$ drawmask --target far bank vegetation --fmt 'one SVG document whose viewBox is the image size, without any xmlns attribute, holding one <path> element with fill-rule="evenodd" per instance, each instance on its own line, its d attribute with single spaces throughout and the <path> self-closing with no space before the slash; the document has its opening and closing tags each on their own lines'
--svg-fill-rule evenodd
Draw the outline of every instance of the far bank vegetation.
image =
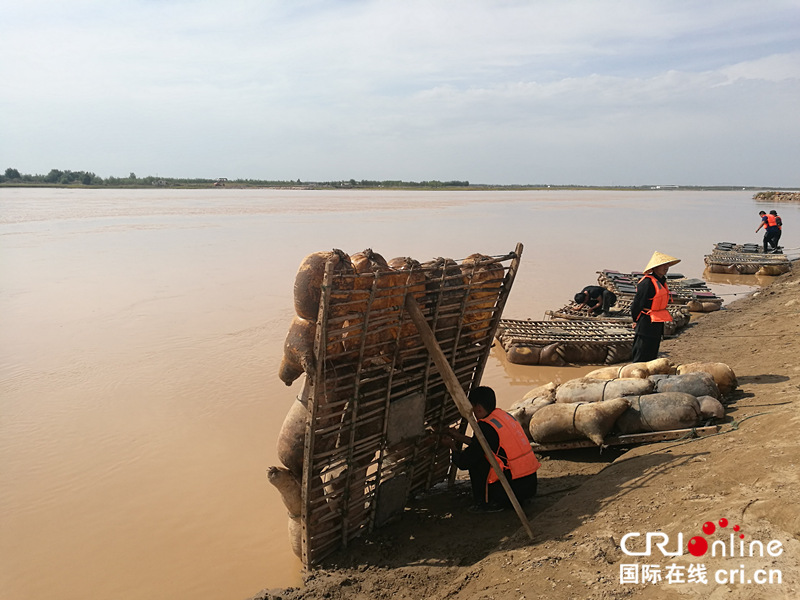
<svg viewBox="0 0 800 600">
<path fill-rule="evenodd" d="M 792 191 L 763 191 L 754 195 L 754 199 L 758 201 L 769 202 L 800 202 L 800 192 Z"/>
</svg>

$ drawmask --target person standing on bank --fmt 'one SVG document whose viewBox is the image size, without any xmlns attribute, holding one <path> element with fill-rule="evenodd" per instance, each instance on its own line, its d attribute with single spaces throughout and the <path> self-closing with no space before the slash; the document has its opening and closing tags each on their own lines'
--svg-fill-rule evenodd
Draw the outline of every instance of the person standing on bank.
<svg viewBox="0 0 800 600">
<path fill-rule="evenodd" d="M 679 263 L 680 259 L 655 251 L 644 271 L 644 275 L 637 285 L 637 291 L 631 306 L 631 312 L 634 323 L 635 333 L 632 351 L 632 362 L 645 362 L 657 358 L 664 329 L 664 323 L 672 321 L 672 317 L 667 308 L 670 297 L 666 276 L 669 267 Z"/>
<path fill-rule="evenodd" d="M 760 211 L 761 222 L 759 226 L 756 230 L 756 234 L 763 226 L 765 229 L 763 240 L 763 250 L 765 254 L 769 252 L 769 247 L 771 244 L 773 253 L 777 253 L 777 239 L 780 237 L 781 229 L 778 224 L 778 219 L 776 211 L 773 210 L 771 214 L 768 214 L 764 211 Z"/>
<path fill-rule="evenodd" d="M 774 245 L 775 249 L 774 252 L 776 253 L 780 252 L 779 242 L 782 232 L 782 221 L 781 217 L 777 213 L 775 209 L 769 211 L 769 214 L 775 217 L 776 223 L 778 229 L 777 233 L 774 238 Z"/>
<path fill-rule="evenodd" d="M 496 407 L 496 398 L 493 388 L 480 386 L 471 390 L 468 397 L 475 417 L 486 441 L 501 466 L 513 492 L 520 504 L 536 495 L 538 482 L 536 473 L 540 465 L 532 450 L 530 442 L 520 424 L 507 412 Z M 487 458 L 477 437 L 468 437 L 452 427 L 446 431 L 441 443 L 451 448 L 454 463 L 458 468 L 469 472 L 474 505 L 470 508 L 470 512 L 498 512 L 512 507 L 512 503 Z M 456 442 L 468 445 L 462 450 L 457 449 Z"/>
</svg>

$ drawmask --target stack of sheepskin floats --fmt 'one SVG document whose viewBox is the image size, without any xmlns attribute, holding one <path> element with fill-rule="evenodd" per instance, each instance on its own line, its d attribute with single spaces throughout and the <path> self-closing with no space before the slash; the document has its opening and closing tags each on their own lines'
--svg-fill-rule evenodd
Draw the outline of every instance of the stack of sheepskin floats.
<svg viewBox="0 0 800 600">
<path fill-rule="evenodd" d="M 582 377 L 558 385 L 551 383 L 533 389 L 519 402 L 513 405 L 509 411 L 522 425 L 532 441 L 541 444 L 588 439 L 601 446 L 608 433 L 624 434 L 663 431 L 695 427 L 706 421 L 724 418 L 725 409 L 721 401 L 738 386 L 736 377 L 731 368 L 723 363 L 699 362 L 674 366 L 666 357 L 651 361 L 597 369 Z"/>
</svg>

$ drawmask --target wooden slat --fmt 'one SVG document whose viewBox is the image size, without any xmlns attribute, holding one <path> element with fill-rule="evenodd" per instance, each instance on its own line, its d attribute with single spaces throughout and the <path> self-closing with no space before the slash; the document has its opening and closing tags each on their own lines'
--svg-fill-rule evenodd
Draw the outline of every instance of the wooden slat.
<svg viewBox="0 0 800 600">
<path fill-rule="evenodd" d="M 655 432 L 648 432 L 615 436 L 611 435 L 606 437 L 603 441 L 603 446 L 612 446 L 636 444 L 678 439 L 685 436 L 701 437 L 717 433 L 720 428 L 719 424 L 703 427 Z M 595 443 L 588 439 L 544 444 L 531 443 L 532 448 L 538 452 L 544 452 L 571 449 L 597 447 Z"/>
</svg>

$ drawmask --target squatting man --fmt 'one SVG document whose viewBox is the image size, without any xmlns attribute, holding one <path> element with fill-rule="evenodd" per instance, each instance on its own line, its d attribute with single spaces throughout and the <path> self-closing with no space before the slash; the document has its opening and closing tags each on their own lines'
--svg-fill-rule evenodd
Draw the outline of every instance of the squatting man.
<svg viewBox="0 0 800 600">
<path fill-rule="evenodd" d="M 496 397 L 493 388 L 480 386 L 473 389 L 468 396 L 477 424 L 504 473 L 519 504 L 535 496 L 537 489 L 537 471 L 540 465 L 532 450 L 530 442 L 520 424 L 507 412 L 496 407 Z M 511 501 L 487 458 L 477 437 L 468 437 L 453 427 L 444 432 L 442 443 L 451 449 L 453 462 L 458 468 L 469 472 L 474 504 L 470 508 L 470 512 L 498 512 L 512 507 Z M 467 444 L 463 450 L 459 449 L 461 444 Z"/>
</svg>

